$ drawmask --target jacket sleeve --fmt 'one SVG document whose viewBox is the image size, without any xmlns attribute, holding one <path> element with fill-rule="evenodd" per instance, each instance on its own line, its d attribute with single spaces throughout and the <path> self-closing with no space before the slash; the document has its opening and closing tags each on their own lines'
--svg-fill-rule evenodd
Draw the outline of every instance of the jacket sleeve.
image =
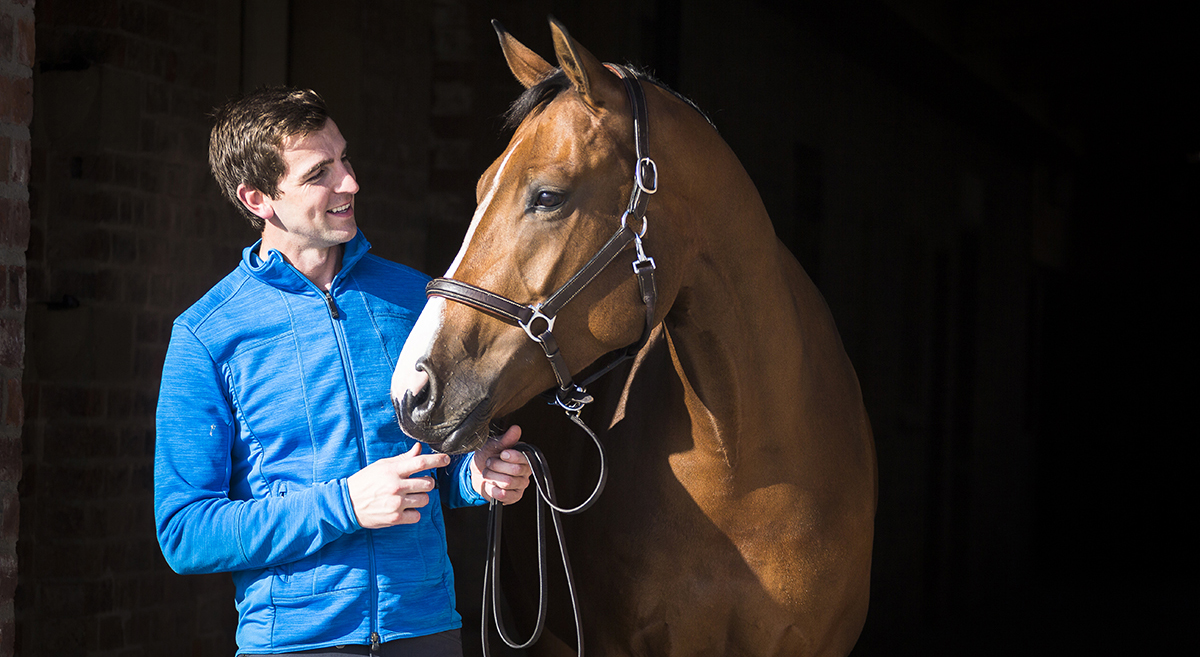
<svg viewBox="0 0 1200 657">
<path fill-rule="evenodd" d="M 337 537 L 359 529 L 344 479 L 323 483 L 277 497 L 252 500 L 231 500 L 232 449 L 235 433 L 234 418 L 225 377 L 202 342 L 187 328 L 176 323 L 165 360 L 156 418 L 155 486 L 155 515 L 157 535 L 164 556 L 174 571 L 185 574 L 221 572 L 265 567 L 294 561 L 312 554 Z"/>
<path fill-rule="evenodd" d="M 473 452 L 453 457 L 450 465 L 443 469 L 443 481 L 439 483 L 439 487 L 443 494 L 443 503 L 451 508 L 480 505 L 486 503 L 487 499 L 474 490 L 470 469 Z"/>
</svg>

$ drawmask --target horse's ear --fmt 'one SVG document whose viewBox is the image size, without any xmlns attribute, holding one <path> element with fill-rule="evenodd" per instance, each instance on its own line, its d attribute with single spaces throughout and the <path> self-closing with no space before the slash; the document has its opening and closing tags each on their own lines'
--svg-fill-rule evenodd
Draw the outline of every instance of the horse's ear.
<svg viewBox="0 0 1200 657">
<path fill-rule="evenodd" d="M 571 37 L 563 25 L 553 18 L 549 17 L 555 49 L 559 64 L 585 103 L 594 109 L 602 108 L 610 90 L 619 90 L 617 77 L 602 64 L 597 58 Z"/>
<path fill-rule="evenodd" d="M 535 85 L 555 70 L 549 63 L 511 36 L 497 20 L 493 20 L 492 24 L 498 36 L 500 44 L 510 69 L 518 81 L 527 89 Z"/>
</svg>

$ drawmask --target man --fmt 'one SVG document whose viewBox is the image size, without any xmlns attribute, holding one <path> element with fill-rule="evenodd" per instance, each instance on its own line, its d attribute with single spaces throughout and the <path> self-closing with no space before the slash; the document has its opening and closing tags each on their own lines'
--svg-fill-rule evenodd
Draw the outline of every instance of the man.
<svg viewBox="0 0 1200 657">
<path fill-rule="evenodd" d="M 270 87 L 218 109 L 210 143 L 210 166 L 223 192 L 263 235 L 261 241 L 245 250 L 240 265 L 176 320 L 165 362 L 157 416 L 155 505 L 158 539 L 168 563 L 179 573 L 232 572 L 235 580 L 239 654 L 462 655 L 451 568 L 447 554 L 441 507 L 517 501 L 529 483 L 529 467 L 514 446 L 521 431 L 515 427 L 477 453 L 456 457 L 427 452 L 400 431 L 388 393 L 392 367 L 424 301 L 425 275 L 372 255 L 356 225 L 353 199 L 359 188 L 341 134 L 315 92 Z"/>
</svg>

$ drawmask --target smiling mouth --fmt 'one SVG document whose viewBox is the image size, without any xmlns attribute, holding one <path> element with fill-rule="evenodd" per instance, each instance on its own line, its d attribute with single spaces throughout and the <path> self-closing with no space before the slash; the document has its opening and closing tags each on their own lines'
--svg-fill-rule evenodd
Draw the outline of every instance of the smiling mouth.
<svg viewBox="0 0 1200 657">
<path fill-rule="evenodd" d="M 352 204 L 347 202 L 346 204 L 334 208 L 328 211 L 329 213 L 336 214 L 345 214 L 351 210 Z"/>
</svg>

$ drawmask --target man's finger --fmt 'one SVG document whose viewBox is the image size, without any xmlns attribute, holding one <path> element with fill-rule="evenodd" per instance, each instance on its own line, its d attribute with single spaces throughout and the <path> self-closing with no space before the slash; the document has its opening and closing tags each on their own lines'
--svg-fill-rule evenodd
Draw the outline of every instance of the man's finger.
<svg viewBox="0 0 1200 657">
<path fill-rule="evenodd" d="M 487 462 L 487 466 L 490 471 L 501 474 L 516 477 L 526 475 L 529 470 L 524 455 L 516 450 L 507 450 L 501 456 L 501 458 L 489 458 Z"/>
<path fill-rule="evenodd" d="M 497 440 L 501 449 L 510 447 L 520 441 L 521 434 L 521 428 L 517 425 L 511 425 Z"/>
<path fill-rule="evenodd" d="M 436 486 L 435 480 L 431 477 L 426 476 L 424 477 L 411 477 L 401 478 L 397 484 L 395 489 L 398 495 L 426 493 L 433 490 Z"/>
<path fill-rule="evenodd" d="M 447 455 L 438 453 L 420 454 L 421 445 L 419 443 L 407 452 L 389 459 L 394 465 L 396 473 L 402 477 L 409 477 L 418 472 L 448 466 L 451 458 Z"/>
</svg>

